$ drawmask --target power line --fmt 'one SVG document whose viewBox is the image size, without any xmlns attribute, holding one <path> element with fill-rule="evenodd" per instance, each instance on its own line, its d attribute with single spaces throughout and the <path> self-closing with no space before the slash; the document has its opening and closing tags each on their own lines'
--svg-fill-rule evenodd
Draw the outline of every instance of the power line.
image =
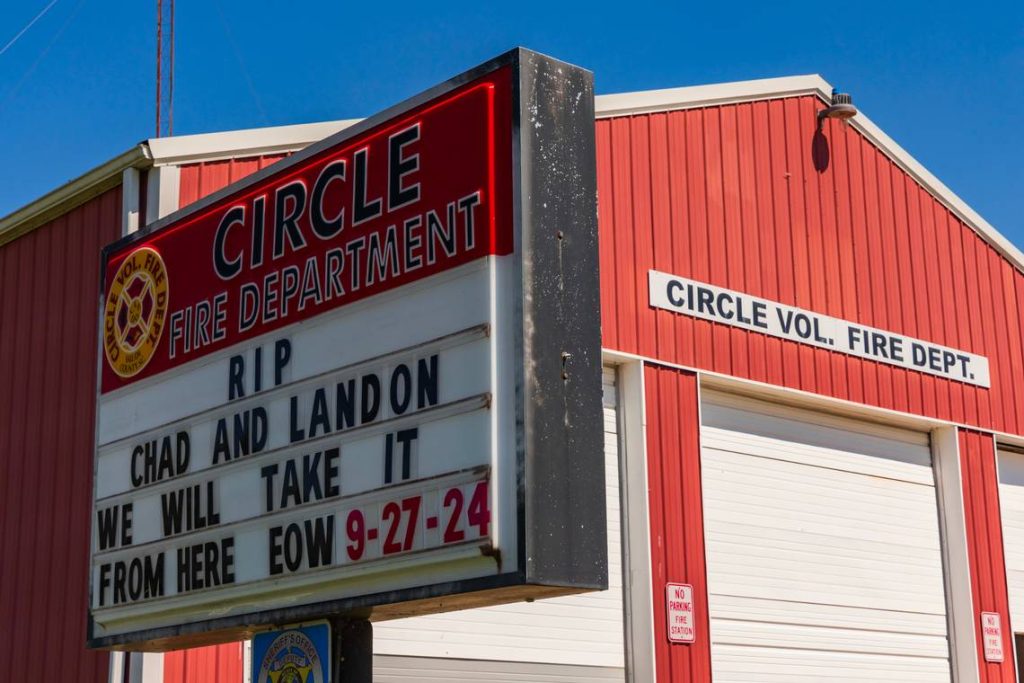
<svg viewBox="0 0 1024 683">
<path fill-rule="evenodd" d="M 0 102 L 0 112 L 4 111 L 9 103 L 13 100 L 17 93 L 33 74 L 39 65 L 47 55 L 51 49 L 58 41 L 71 23 L 75 18 L 86 0 L 78 0 L 68 17 L 51 39 L 29 68 L 25 72 L 22 77 Z"/>
<path fill-rule="evenodd" d="M 57 0 L 51 0 L 45 7 L 2 48 L 0 48 L 0 57 L 35 24 L 40 19 L 59 1 Z"/>
</svg>

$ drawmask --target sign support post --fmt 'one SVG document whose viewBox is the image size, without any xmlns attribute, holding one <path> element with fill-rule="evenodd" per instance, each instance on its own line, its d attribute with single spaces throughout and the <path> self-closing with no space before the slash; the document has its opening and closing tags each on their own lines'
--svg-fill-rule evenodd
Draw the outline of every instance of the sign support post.
<svg viewBox="0 0 1024 683">
<path fill-rule="evenodd" d="M 373 629 L 369 619 L 365 617 L 359 618 L 339 617 L 331 620 L 333 642 L 332 682 L 337 683 L 372 683 L 373 675 Z"/>
</svg>

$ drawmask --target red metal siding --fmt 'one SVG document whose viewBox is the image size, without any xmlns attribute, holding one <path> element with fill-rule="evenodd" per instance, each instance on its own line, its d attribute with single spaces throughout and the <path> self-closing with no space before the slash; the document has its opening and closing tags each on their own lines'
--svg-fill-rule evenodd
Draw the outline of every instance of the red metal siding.
<svg viewBox="0 0 1024 683">
<path fill-rule="evenodd" d="M 93 409 L 95 389 L 99 252 L 102 246 L 116 239 L 120 232 L 121 190 L 118 186 L 0 248 L 0 493 L 3 497 L 3 515 L 0 524 L 0 659 L 23 679 L 106 683 L 108 654 L 85 649 L 85 637 L 93 459 Z"/>
<path fill-rule="evenodd" d="M 1024 392 L 1015 386 L 1024 369 L 1021 335 L 1024 306 L 1024 276 L 855 130 L 832 121 L 825 124 L 830 159 L 826 170 L 816 171 L 813 153 L 818 100 L 812 96 L 608 119 L 596 122 L 604 346 L 678 364 L 999 431 L 1024 434 Z M 985 355 L 990 361 L 992 389 L 984 389 L 648 307 L 647 273 L 651 268 Z"/>
<path fill-rule="evenodd" d="M 289 155 L 287 154 L 269 155 L 214 161 L 209 161 L 183 165 L 180 167 L 179 208 L 186 206 Z"/>
<path fill-rule="evenodd" d="M 243 649 L 241 643 L 205 647 L 165 653 L 163 683 L 223 683 L 234 682 L 241 683 L 244 674 L 243 663 Z"/>
<path fill-rule="evenodd" d="M 648 468 L 655 660 L 657 683 L 703 682 L 711 680 L 710 644 L 702 502 L 699 439 L 699 403 L 696 374 L 647 364 L 644 371 L 647 434 L 647 464 Z M 667 582 L 689 583 L 693 586 L 696 629 L 696 642 L 690 645 L 670 644 L 667 637 L 667 618 L 665 606 L 665 587 Z"/>
<path fill-rule="evenodd" d="M 995 443 L 992 435 L 968 430 L 959 430 L 960 457 L 966 530 L 980 674 L 981 683 L 1013 683 L 1017 681 L 1013 657 L 1014 650 L 1005 569 L 996 462 Z M 1002 618 L 1005 661 L 1001 664 L 984 661 L 980 619 L 981 612 L 998 612 Z"/>
</svg>

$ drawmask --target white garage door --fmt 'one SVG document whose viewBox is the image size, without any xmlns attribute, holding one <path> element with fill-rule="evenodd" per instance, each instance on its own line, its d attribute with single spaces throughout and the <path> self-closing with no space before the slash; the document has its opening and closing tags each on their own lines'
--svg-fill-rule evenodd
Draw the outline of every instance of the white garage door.
<svg viewBox="0 0 1024 683">
<path fill-rule="evenodd" d="M 936 492 L 927 435 L 706 392 L 702 409 L 702 466 L 710 601 L 713 673 L 716 683 L 727 681 L 951 681 Z"/>
<path fill-rule="evenodd" d="M 606 368 L 603 375 L 606 487 L 608 523 L 609 590 L 594 593 L 378 623 L 374 625 L 375 682 L 380 683 L 444 683 L 473 681 L 479 683 L 575 683 L 624 680 L 622 576 L 621 565 L 617 404 L 614 369 Z"/>
<path fill-rule="evenodd" d="M 1000 485 L 999 489 L 1007 579 L 1009 592 L 1011 626 L 1016 633 L 1024 633 L 1024 454 L 999 450 L 998 463 Z"/>
</svg>

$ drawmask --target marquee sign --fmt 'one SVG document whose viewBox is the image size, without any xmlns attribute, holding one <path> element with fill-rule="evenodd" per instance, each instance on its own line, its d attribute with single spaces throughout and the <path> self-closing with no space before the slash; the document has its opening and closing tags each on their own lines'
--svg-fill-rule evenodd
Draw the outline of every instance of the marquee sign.
<svg viewBox="0 0 1024 683">
<path fill-rule="evenodd" d="M 369 610 L 381 618 L 603 588 L 606 576 L 592 80 L 588 71 L 517 49 L 305 150 L 106 248 L 102 268 L 89 641 L 92 646 L 159 650 L 238 637 L 264 625 Z"/>
</svg>

